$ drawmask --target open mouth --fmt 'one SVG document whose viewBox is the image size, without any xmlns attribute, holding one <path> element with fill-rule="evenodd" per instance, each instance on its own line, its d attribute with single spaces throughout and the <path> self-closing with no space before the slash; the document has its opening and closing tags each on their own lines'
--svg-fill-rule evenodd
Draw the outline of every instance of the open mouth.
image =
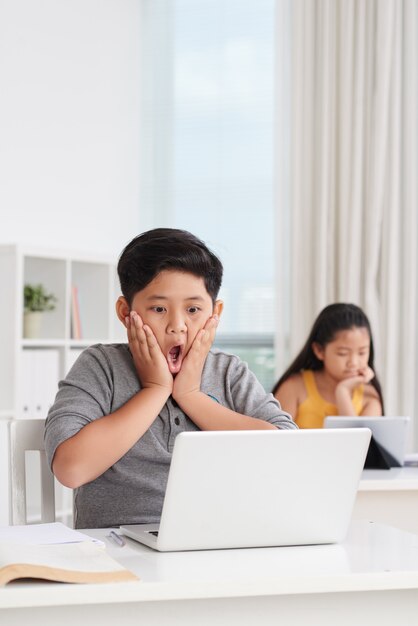
<svg viewBox="0 0 418 626">
<path fill-rule="evenodd" d="M 171 348 L 168 353 L 167 358 L 168 365 L 171 373 L 174 374 L 178 373 L 180 370 L 182 362 L 183 350 L 183 345 L 176 345 Z"/>
</svg>

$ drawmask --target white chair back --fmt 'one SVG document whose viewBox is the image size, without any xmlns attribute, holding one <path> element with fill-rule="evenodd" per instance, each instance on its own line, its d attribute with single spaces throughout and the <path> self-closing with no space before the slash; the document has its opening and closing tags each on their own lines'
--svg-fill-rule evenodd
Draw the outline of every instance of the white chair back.
<svg viewBox="0 0 418 626">
<path fill-rule="evenodd" d="M 50 522 L 55 521 L 55 506 L 54 477 L 47 463 L 44 444 L 44 419 L 21 419 L 9 421 L 10 462 L 11 494 L 11 524 L 15 525 L 28 523 L 27 514 L 26 481 L 26 451 L 39 451 L 41 485 L 40 496 L 41 522 Z"/>
</svg>

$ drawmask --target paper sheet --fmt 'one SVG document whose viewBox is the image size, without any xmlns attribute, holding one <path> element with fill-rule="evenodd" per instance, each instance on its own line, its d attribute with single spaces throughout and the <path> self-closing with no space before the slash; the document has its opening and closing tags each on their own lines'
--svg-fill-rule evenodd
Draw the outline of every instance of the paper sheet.
<svg viewBox="0 0 418 626">
<path fill-rule="evenodd" d="M 76 530 L 70 528 L 59 522 L 50 523 L 35 524 L 0 527 L 0 543 L 14 543 L 22 545 L 42 545 L 59 544 L 76 543 L 84 541 L 89 541 L 101 545 L 105 544 L 101 541 L 93 538 Z"/>
</svg>

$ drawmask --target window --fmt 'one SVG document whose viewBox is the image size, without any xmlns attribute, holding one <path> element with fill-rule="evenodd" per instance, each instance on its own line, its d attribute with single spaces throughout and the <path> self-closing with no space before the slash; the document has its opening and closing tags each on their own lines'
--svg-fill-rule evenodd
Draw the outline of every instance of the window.
<svg viewBox="0 0 418 626">
<path fill-rule="evenodd" d="M 167 226 L 187 229 L 203 239 L 220 257 L 224 265 L 224 280 L 221 294 L 225 307 L 215 344 L 246 359 L 267 390 L 271 388 L 274 380 L 275 278 L 275 198 L 276 4 L 275 0 L 149 0 L 143 2 L 143 33 L 142 186 L 141 217 L 144 228 Z"/>
</svg>

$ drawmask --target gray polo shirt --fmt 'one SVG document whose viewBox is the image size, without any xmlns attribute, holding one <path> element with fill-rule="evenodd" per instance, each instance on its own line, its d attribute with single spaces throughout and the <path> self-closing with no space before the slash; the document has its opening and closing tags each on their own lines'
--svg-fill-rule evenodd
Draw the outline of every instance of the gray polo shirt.
<svg viewBox="0 0 418 626">
<path fill-rule="evenodd" d="M 75 528 L 107 527 L 135 523 L 154 523 L 159 522 L 174 443 L 177 434 L 183 431 L 195 431 L 199 429 L 170 397 L 148 430 L 121 459 L 95 480 L 75 490 L 74 504 Z M 46 420 L 45 442 L 48 460 L 51 465 L 57 447 L 90 422 L 116 411 L 141 389 L 128 344 L 98 344 L 87 349 L 82 353 L 64 380 L 60 382 L 58 394 Z M 202 376 L 201 390 L 223 405 L 239 413 L 265 420 L 279 428 L 292 429 L 297 428 L 287 413 L 283 412 L 272 394 L 267 394 L 247 365 L 237 357 L 212 348 L 207 357 Z"/>
</svg>

